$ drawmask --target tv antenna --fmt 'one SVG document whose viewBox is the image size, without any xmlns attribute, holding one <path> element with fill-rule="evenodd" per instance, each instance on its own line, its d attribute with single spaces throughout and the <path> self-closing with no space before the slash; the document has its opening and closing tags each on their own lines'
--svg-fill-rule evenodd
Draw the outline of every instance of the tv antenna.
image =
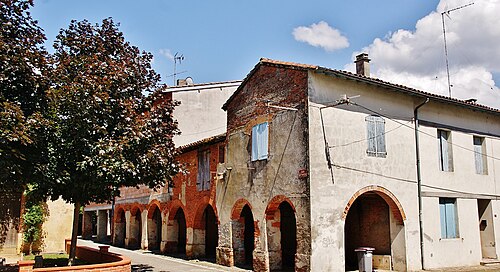
<svg viewBox="0 0 500 272">
<path fill-rule="evenodd" d="M 442 21 L 443 32 L 444 42 L 444 47 L 446 64 L 447 78 L 449 95 L 450 99 L 452 95 L 451 92 L 451 88 L 452 86 L 450 80 L 449 64 L 448 59 L 448 54 L 446 37 L 445 20 L 444 16 L 446 15 L 451 21 L 451 17 L 449 15 L 451 12 L 470 6 L 474 4 L 474 2 L 473 2 L 471 3 L 454 8 L 446 10 L 441 13 Z"/>
<path fill-rule="evenodd" d="M 176 52 L 174 56 L 174 68 L 173 79 L 174 83 L 173 86 L 177 85 L 176 84 L 176 77 L 177 73 L 176 72 L 176 66 L 178 61 L 180 65 L 184 59 L 184 58 L 183 54 L 179 54 L 179 52 Z"/>
</svg>

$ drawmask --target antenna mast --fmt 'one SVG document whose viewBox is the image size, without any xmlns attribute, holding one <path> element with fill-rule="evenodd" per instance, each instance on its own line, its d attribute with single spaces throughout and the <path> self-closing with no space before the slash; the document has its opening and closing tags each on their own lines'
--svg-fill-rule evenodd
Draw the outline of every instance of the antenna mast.
<svg viewBox="0 0 500 272">
<path fill-rule="evenodd" d="M 447 79 L 449 95 L 450 99 L 452 95 L 451 92 L 451 87 L 449 67 L 448 56 L 447 44 L 446 39 L 446 35 L 445 22 L 444 15 L 451 19 L 449 16 L 450 12 L 454 11 L 470 6 L 474 4 L 474 2 L 468 4 L 451 9 L 444 11 L 441 13 L 442 21 L 443 32 L 444 44 L 445 57 L 446 63 Z"/>
<path fill-rule="evenodd" d="M 174 56 L 174 65 L 173 82 L 174 80 L 173 86 L 176 86 L 176 77 L 177 73 L 176 72 L 176 67 L 178 61 L 180 65 L 183 59 L 184 61 L 184 57 L 183 54 L 180 54 L 179 56 L 179 52 L 176 52 Z"/>
</svg>

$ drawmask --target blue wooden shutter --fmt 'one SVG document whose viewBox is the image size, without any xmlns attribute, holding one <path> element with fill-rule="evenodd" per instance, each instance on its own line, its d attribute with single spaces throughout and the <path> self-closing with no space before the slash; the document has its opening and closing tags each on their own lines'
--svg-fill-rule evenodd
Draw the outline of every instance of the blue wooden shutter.
<svg viewBox="0 0 500 272">
<path fill-rule="evenodd" d="M 386 152 L 385 141 L 385 122 L 383 118 L 377 116 L 375 120 L 376 132 L 376 151 L 378 156 L 385 156 Z"/>
<path fill-rule="evenodd" d="M 444 201 L 445 200 L 440 198 L 439 200 L 440 216 L 441 235 L 441 238 L 447 238 L 446 229 L 446 223 L 447 225 L 446 218 L 446 206 Z"/>
<path fill-rule="evenodd" d="M 251 154 L 252 161 L 259 160 L 263 160 L 268 158 L 268 122 L 266 122 L 256 125 L 252 128 L 252 156 Z"/>
<path fill-rule="evenodd" d="M 457 238 L 456 219 L 455 200 L 453 200 L 449 199 L 446 204 L 446 223 L 447 221 L 446 228 L 447 238 Z"/>
<path fill-rule="evenodd" d="M 374 155 L 376 152 L 376 128 L 375 123 L 374 116 L 368 116 L 364 119 L 366 120 L 367 130 L 367 136 L 368 148 L 367 153 L 370 155 Z"/>
<path fill-rule="evenodd" d="M 475 159 L 476 173 L 479 174 L 483 174 L 485 173 L 484 169 L 483 160 L 482 138 L 474 136 L 473 138 L 474 150 Z"/>
</svg>

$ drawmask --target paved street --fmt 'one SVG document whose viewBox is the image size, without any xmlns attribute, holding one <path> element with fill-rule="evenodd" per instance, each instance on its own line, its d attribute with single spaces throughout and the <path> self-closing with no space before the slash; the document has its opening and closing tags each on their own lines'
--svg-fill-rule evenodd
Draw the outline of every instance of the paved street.
<svg viewBox="0 0 500 272">
<path fill-rule="evenodd" d="M 188 272 L 217 271 L 250 271 L 234 267 L 227 267 L 214 264 L 206 261 L 190 260 L 189 261 L 162 255 L 154 254 L 149 251 L 139 250 L 130 250 L 111 246 L 109 249 L 110 252 L 121 254 L 130 258 L 132 262 L 132 272 L 175 272 L 179 271 Z M 98 248 L 99 245 L 105 245 L 86 240 L 78 239 L 78 245 L 83 246 L 88 246 L 94 248 Z"/>
</svg>

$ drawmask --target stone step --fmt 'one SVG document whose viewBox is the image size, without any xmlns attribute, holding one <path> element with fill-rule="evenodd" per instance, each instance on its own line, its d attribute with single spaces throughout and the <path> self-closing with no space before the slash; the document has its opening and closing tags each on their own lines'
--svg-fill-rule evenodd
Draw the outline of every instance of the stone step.
<svg viewBox="0 0 500 272">
<path fill-rule="evenodd" d="M 500 260 L 496 259 L 481 259 L 483 260 L 479 263 L 484 266 L 493 265 L 498 265 L 500 264 Z"/>
</svg>

